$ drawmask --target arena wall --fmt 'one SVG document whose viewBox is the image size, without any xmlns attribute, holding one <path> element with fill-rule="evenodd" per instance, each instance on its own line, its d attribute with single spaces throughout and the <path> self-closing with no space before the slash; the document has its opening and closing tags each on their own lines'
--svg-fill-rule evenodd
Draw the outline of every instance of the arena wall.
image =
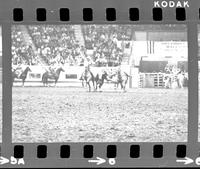
<svg viewBox="0 0 200 169">
<path fill-rule="evenodd" d="M 82 87 L 80 78 L 85 69 L 84 66 L 67 66 L 69 67 L 64 67 L 62 68 L 66 71 L 60 73 L 60 76 L 58 81 L 57 86 L 63 86 Z M 30 66 L 31 72 L 28 72 L 27 78 L 25 84 L 25 86 L 43 86 L 42 81 L 42 76 L 45 71 L 49 69 L 48 66 Z M 131 66 L 125 65 L 123 66 L 121 66 L 121 70 L 125 72 L 131 76 L 130 80 L 128 80 L 128 84 L 127 87 L 131 87 L 133 86 L 137 87 L 138 79 L 135 79 L 139 77 L 137 76 L 138 72 L 136 69 L 132 68 L 129 67 Z M 119 68 L 117 67 L 90 67 L 90 68 L 94 75 L 95 75 L 103 70 L 105 70 L 108 72 L 112 72 Z M 20 79 L 15 79 L 14 86 L 21 86 L 22 84 Z"/>
<path fill-rule="evenodd" d="M 149 87 L 163 87 L 164 83 L 163 82 L 163 77 L 164 77 L 162 73 L 140 73 L 138 68 L 132 67 L 126 65 L 122 66 L 121 65 L 121 70 L 125 72 L 130 76 L 126 87 L 128 88 Z M 81 76 L 84 70 L 84 67 L 76 66 L 71 66 L 67 67 L 64 67 L 65 72 L 61 72 L 57 85 L 57 86 L 64 87 L 82 87 L 82 83 L 80 79 Z M 25 84 L 25 86 L 43 86 L 42 81 L 42 76 L 44 72 L 48 69 L 48 67 L 34 66 L 30 66 L 30 69 L 33 71 L 28 73 L 27 78 Z M 117 67 L 91 67 L 91 70 L 93 73 L 95 75 L 103 70 L 105 70 L 108 72 L 116 71 Z M 112 87 L 113 89 L 113 84 L 110 82 L 105 82 L 103 88 L 108 88 Z M 22 84 L 21 80 L 19 79 L 15 79 L 14 86 L 21 86 Z M 54 86 L 54 81 L 50 80 L 50 85 Z"/>
</svg>

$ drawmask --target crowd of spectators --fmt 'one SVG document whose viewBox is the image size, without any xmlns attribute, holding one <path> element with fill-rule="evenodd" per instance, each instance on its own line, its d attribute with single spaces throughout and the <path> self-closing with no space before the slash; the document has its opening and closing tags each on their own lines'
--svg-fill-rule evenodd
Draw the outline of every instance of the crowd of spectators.
<svg viewBox="0 0 200 169">
<path fill-rule="evenodd" d="M 131 40 L 132 36 L 132 32 L 130 26 L 108 25 L 87 25 L 81 26 L 81 29 L 84 41 L 84 45 L 80 43 L 78 38 L 75 35 L 75 25 L 29 25 L 24 28 L 31 38 L 32 43 L 28 43 L 25 38 L 23 30 L 20 26 L 12 26 L 12 46 L 13 64 L 22 64 L 35 65 L 39 64 L 40 60 L 39 58 L 46 62 L 47 65 L 59 64 L 74 65 L 83 65 L 88 62 L 97 66 L 104 66 L 108 65 L 113 66 L 118 65 L 121 63 L 123 56 L 123 45 L 121 45 L 120 41 L 124 41 Z M 94 52 L 90 55 L 87 54 L 86 50 L 91 50 Z"/>
<path fill-rule="evenodd" d="M 126 41 L 130 41 L 132 38 L 132 31 L 130 26 L 118 25 L 85 25 L 83 26 L 82 27 L 82 31 L 84 35 L 86 49 L 93 50 L 95 51 L 93 57 L 93 61 L 98 65 L 106 65 L 113 66 L 118 65 L 121 63 L 123 56 L 123 51 L 125 46 L 123 46 L 121 42 Z"/>
<path fill-rule="evenodd" d="M 44 25 L 40 26 L 28 26 L 29 33 L 32 37 L 33 41 L 36 46 L 37 50 L 37 54 L 41 56 L 47 63 L 49 65 L 57 63 L 67 64 L 72 65 L 79 65 L 83 64 L 84 56 L 84 51 L 83 46 L 80 46 L 79 42 L 76 38 L 74 32 L 74 26 L 68 25 L 58 25 L 60 26 L 54 25 Z"/>
<path fill-rule="evenodd" d="M 32 48 L 32 46 L 25 41 L 24 38 L 23 34 L 19 26 L 13 26 L 12 29 L 12 59 L 12 63 L 16 65 L 21 64 L 28 64 L 28 65 L 32 64 L 36 64 L 37 60 L 35 59 L 34 54 Z"/>
</svg>

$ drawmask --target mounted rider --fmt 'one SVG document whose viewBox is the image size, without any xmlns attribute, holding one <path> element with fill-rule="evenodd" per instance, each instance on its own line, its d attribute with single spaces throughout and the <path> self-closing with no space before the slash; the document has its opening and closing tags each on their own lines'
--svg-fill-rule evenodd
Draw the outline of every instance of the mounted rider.
<svg viewBox="0 0 200 169">
<path fill-rule="evenodd" d="M 15 67 L 16 66 L 12 65 L 12 72 L 14 72 L 18 78 L 19 78 L 23 71 L 23 67 L 22 69 L 23 65 L 21 64 L 19 64 Z"/>
<path fill-rule="evenodd" d="M 82 74 L 81 75 L 80 79 L 78 80 L 84 80 L 88 72 L 90 72 L 90 65 L 89 64 L 85 64 L 84 70 Z"/>
<path fill-rule="evenodd" d="M 47 72 L 52 73 L 50 74 L 54 74 L 57 66 L 56 66 L 54 62 L 51 62 L 48 68 L 47 67 Z"/>
</svg>

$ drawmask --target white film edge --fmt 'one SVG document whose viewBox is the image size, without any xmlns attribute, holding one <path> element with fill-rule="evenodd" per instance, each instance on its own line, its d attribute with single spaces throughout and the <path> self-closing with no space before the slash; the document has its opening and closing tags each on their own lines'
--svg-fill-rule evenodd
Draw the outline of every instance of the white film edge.
<svg viewBox="0 0 200 169">
<path fill-rule="evenodd" d="M 200 167 L 200 122 L 199 99 L 200 41 L 200 2 L 193 0 L 123 0 L 61 0 L 19 0 L 0 0 L 0 97 L 2 101 L 0 105 L 0 168 L 21 167 L 35 168 L 44 167 L 89 168 L 102 167 L 131 168 L 140 167 Z"/>
</svg>

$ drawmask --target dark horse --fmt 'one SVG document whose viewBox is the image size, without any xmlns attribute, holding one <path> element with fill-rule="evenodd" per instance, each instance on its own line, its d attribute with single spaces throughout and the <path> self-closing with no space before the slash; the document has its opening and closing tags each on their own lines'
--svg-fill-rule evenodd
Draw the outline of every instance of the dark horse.
<svg viewBox="0 0 200 169">
<path fill-rule="evenodd" d="M 95 78 L 93 74 L 90 70 L 90 69 L 86 67 L 84 71 L 81 76 L 80 80 L 82 80 L 82 85 L 84 88 L 84 80 L 86 84 L 87 87 L 88 85 L 89 91 L 90 93 L 91 89 L 91 84 L 89 83 L 93 82 L 92 83 L 95 91 Z"/>
<path fill-rule="evenodd" d="M 102 72 L 104 73 L 98 73 L 95 78 L 96 86 L 96 90 L 100 89 L 98 90 L 101 91 L 101 87 L 103 86 L 105 80 L 109 81 L 110 79 L 108 77 L 108 73 L 105 71 Z"/>
<path fill-rule="evenodd" d="M 52 72 L 46 71 L 42 76 L 42 81 L 44 86 L 48 86 L 48 79 L 52 79 L 55 80 L 55 87 L 56 85 L 56 84 L 59 78 L 61 71 L 64 72 L 64 69 L 61 67 L 59 68 L 55 71 L 50 71 Z"/>
<path fill-rule="evenodd" d="M 18 73 L 18 68 L 13 70 L 12 73 L 12 86 L 15 80 L 15 78 L 22 79 L 22 85 L 24 88 L 24 84 L 26 77 L 27 79 L 27 75 L 30 70 L 31 73 L 31 70 L 29 66 L 27 66 L 25 70 L 20 73 L 19 71 Z"/>
</svg>

